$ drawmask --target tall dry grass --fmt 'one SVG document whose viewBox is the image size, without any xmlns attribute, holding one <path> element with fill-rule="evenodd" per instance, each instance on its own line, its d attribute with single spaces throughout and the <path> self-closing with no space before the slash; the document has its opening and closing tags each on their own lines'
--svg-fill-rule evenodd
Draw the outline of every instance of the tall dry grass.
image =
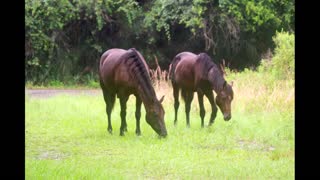
<svg viewBox="0 0 320 180">
<path fill-rule="evenodd" d="M 295 92 L 294 85 L 294 80 L 291 79 L 287 80 L 280 80 L 275 78 L 267 72 L 258 72 L 246 69 L 245 71 L 241 72 L 232 72 L 228 69 L 226 69 L 227 73 L 225 79 L 229 82 L 233 81 L 234 100 L 232 102 L 232 108 L 237 111 L 244 112 L 267 111 L 281 111 L 281 109 L 289 109 L 290 111 L 294 111 Z M 153 84 L 156 92 L 159 97 L 165 94 L 165 101 L 166 101 L 173 106 L 174 101 L 173 94 L 172 86 L 170 80 L 166 81 L 163 79 L 159 80 L 161 81 L 155 80 Z M 199 108 L 197 96 L 195 92 L 194 97 L 192 104 L 192 108 L 200 109 Z M 209 104 L 208 100 L 204 97 L 204 101 L 207 107 Z M 184 103 L 180 103 L 180 107 L 184 108 Z M 181 102 L 182 100 L 180 97 L 179 99 Z M 217 94 L 214 92 L 215 96 Z"/>
</svg>

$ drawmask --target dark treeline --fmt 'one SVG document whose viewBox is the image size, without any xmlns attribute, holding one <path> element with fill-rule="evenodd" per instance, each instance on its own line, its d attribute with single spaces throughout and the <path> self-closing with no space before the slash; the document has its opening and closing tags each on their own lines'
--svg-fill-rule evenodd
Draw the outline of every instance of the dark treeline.
<svg viewBox="0 0 320 180">
<path fill-rule="evenodd" d="M 224 58 L 227 66 L 233 69 L 241 70 L 246 67 L 256 67 L 259 63 L 263 54 L 274 48 L 272 38 L 277 31 L 288 31 L 294 33 L 294 26 L 295 0 L 289 0 L 149 0 L 114 0 L 26 0 L 25 5 L 25 72 L 26 80 L 36 84 L 42 84 L 51 80 L 68 81 L 78 81 L 85 73 L 91 73 L 96 78 L 99 58 L 105 50 L 112 48 L 122 48 L 126 49 L 134 47 L 142 53 L 151 68 L 155 68 L 155 60 L 156 56 L 162 69 L 167 69 L 173 57 L 178 53 L 184 51 L 190 51 L 195 53 L 206 52 L 219 64 Z"/>
</svg>

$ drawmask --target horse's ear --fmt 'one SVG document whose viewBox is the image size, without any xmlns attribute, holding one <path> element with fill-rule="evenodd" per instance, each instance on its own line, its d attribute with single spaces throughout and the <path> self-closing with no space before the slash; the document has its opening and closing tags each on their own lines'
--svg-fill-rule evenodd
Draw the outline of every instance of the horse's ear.
<svg viewBox="0 0 320 180">
<path fill-rule="evenodd" d="M 165 95 L 164 95 L 160 98 L 159 102 L 162 103 L 164 99 Z"/>
<path fill-rule="evenodd" d="M 234 82 L 232 80 L 230 83 L 231 88 L 232 87 Z"/>
</svg>

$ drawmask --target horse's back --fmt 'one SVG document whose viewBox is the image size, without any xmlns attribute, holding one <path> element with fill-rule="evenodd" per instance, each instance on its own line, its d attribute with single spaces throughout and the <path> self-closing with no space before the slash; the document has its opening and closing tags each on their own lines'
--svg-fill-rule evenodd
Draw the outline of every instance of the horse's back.
<svg viewBox="0 0 320 180">
<path fill-rule="evenodd" d="M 174 69 L 172 69 L 173 71 L 180 73 L 184 73 L 184 71 L 189 71 L 189 69 L 191 69 L 193 64 L 194 64 L 197 58 L 197 55 L 193 53 L 189 52 L 182 52 L 178 54 L 177 54 L 174 59 L 173 66 Z M 178 71 L 176 70 L 179 69 Z"/>
<path fill-rule="evenodd" d="M 127 51 L 123 49 L 119 49 L 113 48 L 115 49 L 110 49 L 107 51 L 101 56 L 100 63 L 99 71 L 101 80 L 105 83 L 103 84 L 107 84 L 107 82 L 111 83 L 114 78 L 115 73 L 117 70 L 120 63 L 121 65 L 121 61 L 120 57 L 126 53 Z"/>
<path fill-rule="evenodd" d="M 126 62 L 134 52 L 132 51 L 135 51 L 138 57 L 143 63 L 148 73 L 148 67 L 143 57 L 140 53 L 140 52 L 132 48 L 128 50 L 127 50 L 115 48 L 114 49 L 110 49 L 104 53 L 101 57 L 100 62 L 100 70 L 99 68 L 100 77 L 104 85 L 107 89 L 112 89 L 116 91 L 118 90 L 115 90 L 121 88 L 130 89 L 134 89 L 135 87 L 134 80 L 132 74 L 130 74 L 130 68 L 128 64 Z"/>
<path fill-rule="evenodd" d="M 106 65 L 103 64 L 108 61 L 108 64 L 112 62 L 110 61 L 115 61 L 119 59 L 121 56 L 127 52 L 127 50 L 115 48 L 111 49 L 110 49 L 103 53 L 103 54 L 100 59 L 100 68 Z"/>
<path fill-rule="evenodd" d="M 197 55 L 193 53 L 189 52 L 182 52 L 177 55 L 176 58 L 179 61 L 177 62 L 176 63 L 174 69 L 172 69 L 174 72 L 174 77 L 173 77 L 176 84 L 183 87 L 191 89 L 194 89 L 194 70 L 193 68 L 197 58 Z"/>
<path fill-rule="evenodd" d="M 197 55 L 191 52 L 185 51 L 186 52 L 182 52 L 176 55 L 175 57 L 181 57 L 179 58 L 188 57 L 193 58 L 197 56 Z"/>
</svg>

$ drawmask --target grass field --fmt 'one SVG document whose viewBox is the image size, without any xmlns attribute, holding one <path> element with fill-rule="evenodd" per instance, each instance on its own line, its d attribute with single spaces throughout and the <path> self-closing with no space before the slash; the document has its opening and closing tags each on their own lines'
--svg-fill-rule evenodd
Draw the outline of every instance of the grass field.
<svg viewBox="0 0 320 180">
<path fill-rule="evenodd" d="M 128 102 L 127 119 L 128 131 L 124 137 L 119 136 L 120 120 L 120 107 L 117 99 L 112 115 L 113 135 L 107 134 L 107 118 L 102 93 L 98 96 L 76 95 L 63 95 L 47 98 L 33 98 L 26 95 L 25 104 L 26 146 L 25 151 L 26 159 L 25 170 L 27 179 L 294 179 L 294 86 L 294 81 L 283 81 L 271 79 L 267 74 L 246 71 L 241 73 L 232 73 L 227 76 L 227 81 L 234 80 L 234 100 L 232 104 L 232 119 L 228 122 L 224 122 L 220 109 L 213 126 L 207 127 L 210 114 L 209 102 L 205 99 L 206 114 L 205 119 L 205 128 L 201 129 L 198 103 L 196 95 L 192 103 L 190 118 L 190 128 L 186 128 L 184 104 L 181 99 L 179 111 L 178 124 L 175 128 L 173 124 L 174 113 L 172 91 L 169 85 L 162 82 L 161 88 L 156 87 L 156 92 L 159 97 L 166 95 L 164 102 L 165 118 L 168 134 L 168 138 L 160 139 L 144 119 L 145 111 L 142 107 L 141 131 L 143 136 L 137 137 L 135 133 L 135 99 L 131 95 Z"/>
</svg>

